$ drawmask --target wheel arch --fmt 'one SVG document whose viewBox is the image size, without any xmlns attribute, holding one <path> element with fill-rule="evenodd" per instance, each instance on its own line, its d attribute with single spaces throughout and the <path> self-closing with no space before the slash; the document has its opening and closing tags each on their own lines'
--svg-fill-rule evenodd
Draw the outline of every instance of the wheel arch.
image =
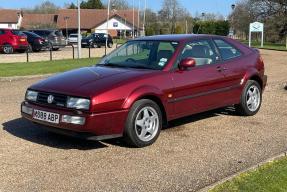
<svg viewBox="0 0 287 192">
<path fill-rule="evenodd" d="M 259 75 L 252 75 L 249 79 L 249 80 L 253 80 L 259 83 L 259 84 L 262 90 L 263 88 L 263 82 L 261 78 L 260 79 Z"/>
<path fill-rule="evenodd" d="M 159 107 L 162 113 L 163 122 L 163 126 L 166 126 L 167 124 L 167 116 L 166 109 L 162 100 L 161 95 L 163 95 L 161 91 L 158 89 L 152 86 L 145 86 L 141 87 L 132 92 L 126 99 L 123 105 L 124 110 L 125 109 L 128 109 L 137 101 L 144 99 L 148 99 L 156 103 Z"/>
</svg>

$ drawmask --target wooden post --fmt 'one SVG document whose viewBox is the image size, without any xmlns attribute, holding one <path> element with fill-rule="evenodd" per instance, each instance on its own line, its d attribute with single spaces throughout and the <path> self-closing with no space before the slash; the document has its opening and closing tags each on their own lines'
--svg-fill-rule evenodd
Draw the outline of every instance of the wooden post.
<svg viewBox="0 0 287 192">
<path fill-rule="evenodd" d="M 287 48 L 287 32 L 286 34 L 286 50 Z"/>
</svg>

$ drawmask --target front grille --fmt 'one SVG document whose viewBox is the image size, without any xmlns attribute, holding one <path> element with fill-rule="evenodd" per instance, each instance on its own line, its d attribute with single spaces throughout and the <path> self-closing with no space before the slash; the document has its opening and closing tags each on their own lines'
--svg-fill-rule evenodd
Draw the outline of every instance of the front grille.
<svg viewBox="0 0 287 192">
<path fill-rule="evenodd" d="M 49 105 L 59 106 L 62 107 L 66 107 L 67 97 L 67 96 L 59 94 L 52 93 L 48 93 L 40 92 L 39 91 L 37 99 L 37 103 Z M 51 94 L 54 98 L 52 103 L 48 103 L 48 98 Z"/>
</svg>

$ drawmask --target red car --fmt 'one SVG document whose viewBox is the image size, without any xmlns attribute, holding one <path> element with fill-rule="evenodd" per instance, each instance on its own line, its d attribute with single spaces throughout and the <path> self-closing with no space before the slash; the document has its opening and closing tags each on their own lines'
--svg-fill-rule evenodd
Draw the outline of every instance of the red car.
<svg viewBox="0 0 287 192">
<path fill-rule="evenodd" d="M 24 52 L 28 49 L 29 45 L 28 40 L 27 42 L 27 37 L 25 34 L 18 30 L 10 29 L 0 29 L 0 51 L 1 51 L 7 54 L 10 54 L 16 51 L 23 53 Z"/>
<path fill-rule="evenodd" d="M 27 119 L 52 130 L 61 133 L 81 136 L 89 139 L 100 140 L 123 136 L 129 143 L 137 147 L 143 147 L 154 143 L 158 137 L 162 127 L 167 125 L 169 121 L 185 116 L 227 106 L 234 106 L 239 114 L 248 116 L 256 114 L 260 108 L 262 100 L 262 94 L 268 78 L 264 73 L 264 64 L 258 51 L 248 47 L 234 40 L 219 36 L 203 35 L 164 35 L 158 36 L 144 37 L 129 41 L 102 59 L 97 65 L 78 69 L 56 75 L 40 82 L 28 88 L 24 101 L 21 106 L 22 116 Z"/>
</svg>

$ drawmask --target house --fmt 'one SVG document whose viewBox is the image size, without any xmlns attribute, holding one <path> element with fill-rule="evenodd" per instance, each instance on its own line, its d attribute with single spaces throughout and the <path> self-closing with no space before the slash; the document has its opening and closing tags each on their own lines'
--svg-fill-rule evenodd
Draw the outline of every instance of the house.
<svg viewBox="0 0 287 192">
<path fill-rule="evenodd" d="M 140 23 L 138 27 L 138 11 L 134 11 L 134 18 L 133 15 L 133 10 L 119 10 L 115 11 L 111 11 L 108 23 L 108 31 L 110 35 L 114 37 L 119 36 L 131 36 L 133 29 L 133 22 L 134 24 L 134 32 L 136 36 L 141 34 L 142 29 Z M 103 9 L 81 9 L 81 30 L 91 33 L 95 32 L 100 33 L 107 33 L 107 10 Z M 73 33 L 77 31 L 77 9 L 61 9 L 58 13 L 59 17 L 58 18 L 57 27 L 65 32 L 66 27 L 68 29 L 69 33 Z"/>
<path fill-rule="evenodd" d="M 46 29 L 56 28 L 62 30 L 65 35 L 77 32 L 78 25 L 77 16 L 77 9 L 62 9 L 58 10 L 55 14 L 48 14 L 28 13 L 17 10 L 0 9 L 0 27 L 4 28 L 27 29 L 37 29 L 41 28 Z M 116 37 L 127 37 L 132 36 L 133 28 L 135 36 L 139 36 L 142 31 L 141 23 L 138 24 L 138 11 L 128 10 L 114 10 L 110 12 L 110 16 L 108 22 L 108 32 L 111 36 Z M 107 10 L 103 9 L 81 9 L 81 32 L 94 33 L 94 32 L 101 33 L 107 33 Z"/>
<path fill-rule="evenodd" d="M 0 28 L 7 28 L 14 29 L 18 29 L 20 28 L 23 16 L 23 15 L 22 11 L 18 10 L 14 10 L 0 9 Z"/>
</svg>

